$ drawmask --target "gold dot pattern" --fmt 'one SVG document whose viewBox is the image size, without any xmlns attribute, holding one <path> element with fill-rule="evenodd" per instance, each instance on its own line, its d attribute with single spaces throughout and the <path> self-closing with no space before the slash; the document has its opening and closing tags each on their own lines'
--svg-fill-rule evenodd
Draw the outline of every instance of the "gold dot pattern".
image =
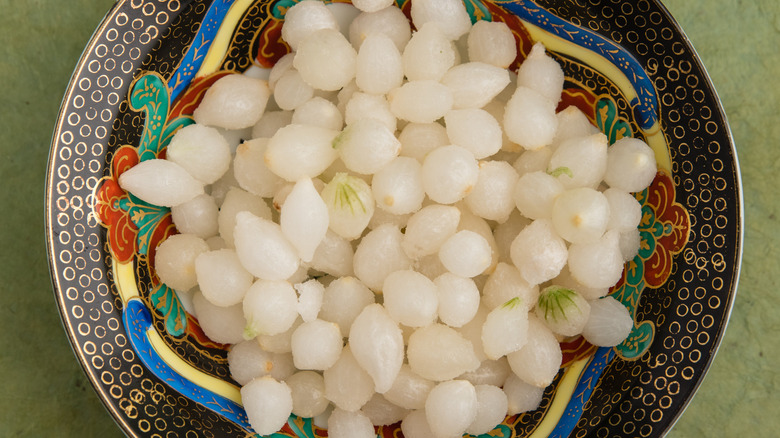
<svg viewBox="0 0 780 438">
<path fill-rule="evenodd" d="M 675 258 L 670 279 L 660 289 L 645 289 L 637 310 L 636 320 L 655 323 L 655 340 L 649 351 L 637 361 L 614 360 L 605 371 L 572 434 L 576 436 L 631 436 L 646 437 L 663 435 L 680 415 L 707 369 L 722 336 L 734 296 L 740 249 L 740 190 L 730 137 L 722 111 L 704 70 L 674 23 L 656 2 L 645 0 L 626 2 L 615 0 L 575 0 L 566 2 L 538 1 L 541 6 L 574 23 L 591 29 L 621 44 L 633 52 L 653 80 L 659 102 L 661 127 L 670 151 L 677 200 L 689 211 L 691 227 L 688 246 Z"/>
<path fill-rule="evenodd" d="M 124 431 L 131 436 L 245 436 L 245 431 L 212 411 L 180 395 L 160 380 L 142 364 L 128 341 L 122 321 L 122 302 L 115 287 L 106 237 L 95 212 L 96 191 L 116 149 L 123 144 L 137 144 L 144 122 L 142 116 L 129 110 L 126 97 L 134 76 L 145 70 L 154 70 L 165 76 L 173 73 L 190 44 L 209 2 L 147 1 L 120 1 L 106 18 L 88 47 L 66 95 L 53 141 L 48 178 L 48 199 L 47 217 L 51 266 L 62 318 L 73 348 L 99 395 Z"/>
<path fill-rule="evenodd" d="M 252 7 L 248 9 L 238 24 L 233 38 L 227 51 L 224 63 L 225 69 L 230 70 L 242 71 L 247 69 L 252 63 L 256 49 L 257 42 L 255 38 L 257 34 L 256 30 L 261 27 L 268 18 L 270 11 L 270 3 L 262 2 L 256 2 Z"/>
<path fill-rule="evenodd" d="M 650 76 L 658 96 L 660 127 L 669 147 L 676 198 L 689 212 L 691 229 L 687 247 L 675 257 L 669 281 L 657 289 L 646 288 L 637 307 L 637 321 L 649 321 L 655 326 L 655 340 L 647 353 L 635 360 L 613 359 L 597 382 L 570 437 L 654 437 L 663 435 L 679 416 L 704 375 L 723 334 L 733 300 L 741 246 L 740 187 L 732 144 L 721 108 L 704 70 L 678 28 L 656 0 L 621 1 L 617 0 L 537 0 L 538 5 L 571 22 L 609 38 L 631 50 Z M 211 1 L 120 0 L 96 33 L 85 52 L 66 95 L 53 140 L 47 186 L 47 225 L 52 273 L 63 322 L 78 357 L 99 394 L 124 431 L 131 436 L 246 436 L 246 432 L 225 418 L 177 393 L 146 369 L 131 346 L 122 323 L 122 303 L 114 283 L 105 231 L 94 212 L 97 188 L 117 147 L 138 144 L 144 122 L 143 115 L 128 108 L 127 93 L 135 77 L 152 70 L 167 79 L 175 72 L 194 37 Z M 606 77 L 574 59 L 558 57 L 574 84 L 612 96 L 622 117 L 638 132 L 630 104 Z M 152 311 L 155 328 L 174 351 L 191 364 L 218 378 L 229 379 L 223 352 L 206 350 L 167 335 L 162 319 Z M 268 5 L 258 0 L 241 19 L 222 65 L 240 71 L 251 65 L 252 29 L 260 24 Z M 516 436 L 527 436 L 538 426 L 556 393 L 553 387 L 547 389 L 540 410 L 518 416 L 514 424 Z M 148 295 L 148 268 L 144 259 L 135 261 L 141 293 Z"/>
</svg>

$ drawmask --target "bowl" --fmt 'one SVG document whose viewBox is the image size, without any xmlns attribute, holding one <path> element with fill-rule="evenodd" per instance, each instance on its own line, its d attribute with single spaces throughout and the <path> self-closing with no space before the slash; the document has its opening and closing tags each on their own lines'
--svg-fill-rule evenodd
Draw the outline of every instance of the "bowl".
<svg viewBox="0 0 780 438">
<path fill-rule="evenodd" d="M 175 232 L 169 209 L 148 204 L 120 189 L 117 175 L 144 160 L 160 156 L 175 130 L 188 124 L 207 87 L 229 71 L 265 70 L 289 50 L 280 38 L 284 14 L 294 0 L 179 1 L 119 0 L 108 13 L 84 51 L 62 103 L 51 146 L 46 185 L 46 242 L 56 301 L 69 340 L 94 389 L 122 430 L 129 436 L 243 436 L 252 434 L 235 382 L 229 376 L 225 346 L 209 341 L 176 292 L 160 282 L 152 268 L 156 245 Z M 723 336 L 735 296 L 742 250 L 742 198 L 738 162 L 726 118 L 710 79 L 684 33 L 659 1 L 575 0 L 467 0 L 465 5 L 473 20 L 501 20 L 513 30 L 521 60 L 538 40 L 563 67 L 567 78 L 560 108 L 576 104 L 612 142 L 624 136 L 642 137 L 654 150 L 659 168 L 651 187 L 636 195 L 642 206 L 640 254 L 626 264 L 621 281 L 609 292 L 628 308 L 635 324 L 627 340 L 616 347 L 595 347 L 580 338 L 563 341 L 564 364 L 537 410 L 506 418 L 490 436 L 538 437 L 664 436 L 680 417 L 706 374 Z M 310 419 L 293 417 L 274 437 L 324 437 L 327 433 Z M 401 436 L 397 425 L 377 428 L 378 436 Z M 408 13 L 409 1 L 397 0 Z M 349 9 L 334 1 L 333 8 Z"/>
</svg>

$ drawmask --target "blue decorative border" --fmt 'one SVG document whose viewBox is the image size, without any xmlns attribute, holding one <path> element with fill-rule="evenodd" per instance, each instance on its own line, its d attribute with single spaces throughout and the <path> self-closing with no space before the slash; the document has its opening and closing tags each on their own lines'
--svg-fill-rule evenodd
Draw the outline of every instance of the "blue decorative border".
<svg viewBox="0 0 780 438">
<path fill-rule="evenodd" d="M 658 119 L 658 101 L 653 83 L 640 64 L 633 55 L 621 46 L 595 32 L 577 26 L 553 14 L 529 0 L 497 0 L 496 2 L 522 19 L 554 35 L 598 54 L 612 63 L 625 75 L 635 88 L 638 97 L 630 102 L 635 112 L 636 117 L 641 128 L 647 130 L 653 127 Z"/>
<path fill-rule="evenodd" d="M 162 359 L 152 346 L 146 333 L 154 328 L 151 314 L 143 301 L 137 297 L 127 301 L 123 314 L 123 322 L 131 345 L 146 368 L 161 380 L 187 398 L 227 418 L 251 433 L 253 429 L 250 424 L 246 412 L 242 406 L 233 401 L 197 385 L 179 374 L 166 363 Z M 291 414 L 287 423 L 296 434 L 301 437 L 314 437 L 313 426 L 311 419 L 303 419 Z M 264 437 L 271 438 L 289 438 L 289 436 L 281 433 L 275 433 Z M 258 434 L 253 435 L 258 438 Z"/>
<path fill-rule="evenodd" d="M 195 37 L 176 72 L 168 81 L 168 85 L 171 91 L 170 97 L 170 101 L 174 102 L 178 95 L 187 88 L 201 66 L 204 59 L 219 29 L 221 24 L 234 1 L 235 0 L 216 0 L 211 4 Z"/>
<path fill-rule="evenodd" d="M 172 388 L 188 398 L 203 405 L 240 425 L 248 430 L 252 430 L 243 407 L 233 401 L 194 384 L 180 375 L 162 360 L 151 344 L 147 336 L 147 330 L 154 330 L 152 316 L 142 299 L 134 298 L 127 302 L 123 314 L 123 321 L 131 344 L 146 368 Z"/>
<path fill-rule="evenodd" d="M 576 388 L 562 416 L 548 438 L 564 438 L 569 437 L 582 415 L 585 403 L 589 400 L 596 386 L 599 379 L 607 366 L 615 356 L 615 350 L 611 347 L 602 347 L 597 350 L 580 377 Z"/>
</svg>

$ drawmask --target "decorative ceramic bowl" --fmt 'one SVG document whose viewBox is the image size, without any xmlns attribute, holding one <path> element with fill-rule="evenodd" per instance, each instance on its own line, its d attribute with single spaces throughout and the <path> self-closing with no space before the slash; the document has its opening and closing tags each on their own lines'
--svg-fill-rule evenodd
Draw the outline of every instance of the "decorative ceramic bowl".
<svg viewBox="0 0 780 438">
<path fill-rule="evenodd" d="M 105 18 L 86 49 L 65 96 L 51 146 L 46 197 L 47 242 L 56 298 L 69 339 L 94 388 L 124 432 L 131 436 L 244 436 L 252 434 L 226 363 L 226 347 L 208 340 L 175 292 L 159 281 L 152 269 L 156 245 L 175 232 L 169 209 L 147 204 L 119 188 L 117 176 L 141 161 L 160 156 L 175 130 L 192 122 L 191 115 L 208 86 L 227 72 L 268 68 L 289 49 L 280 39 L 284 13 L 294 0 L 203 0 L 181 1 L 119 0 Z M 636 325 L 627 340 L 615 348 L 596 348 L 579 338 L 563 344 L 564 364 L 537 410 L 507 418 L 490 436 L 513 437 L 604 437 L 627 436 L 656 437 L 664 435 L 681 415 L 707 371 L 723 335 L 735 295 L 741 255 L 742 209 L 739 169 L 727 122 L 706 72 L 680 28 L 657 0 L 513 0 L 466 0 L 466 6 L 473 19 L 506 21 L 516 36 L 521 62 L 535 41 L 542 41 L 564 68 L 566 80 L 561 106 L 576 105 L 613 141 L 627 135 L 642 138 L 655 150 L 659 170 L 650 188 L 635 195 L 642 205 L 641 250 L 625 267 L 623 277 L 610 293 L 628 307 Z M 274 437 L 323 437 L 327 434 L 309 419 L 293 417 Z M 401 437 L 396 425 L 377 429 L 380 436 Z M 408 0 L 397 0 L 408 13 Z"/>
</svg>

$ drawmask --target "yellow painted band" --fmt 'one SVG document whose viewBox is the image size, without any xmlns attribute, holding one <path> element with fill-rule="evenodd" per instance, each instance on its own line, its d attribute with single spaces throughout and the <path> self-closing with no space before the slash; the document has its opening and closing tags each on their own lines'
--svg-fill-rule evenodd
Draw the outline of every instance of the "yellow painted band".
<svg viewBox="0 0 780 438">
<path fill-rule="evenodd" d="M 186 362 L 172 351 L 152 326 L 145 332 L 153 348 L 164 362 L 184 378 L 197 385 L 240 404 L 241 400 L 239 389 L 234 385 L 204 373 Z M 113 262 L 113 268 L 115 283 L 124 304 L 134 298 L 140 298 L 140 294 L 136 285 L 136 274 L 133 262 L 125 263 Z"/>
<path fill-rule="evenodd" d="M 550 406 L 542 420 L 531 435 L 527 438 L 546 438 L 554 429 L 562 417 L 569 402 L 576 388 L 582 373 L 591 358 L 592 357 L 586 357 L 575 362 L 569 366 L 562 377 L 551 402 Z"/>
<path fill-rule="evenodd" d="M 239 389 L 234 385 L 204 373 L 196 368 L 193 367 L 174 353 L 162 339 L 154 328 L 150 327 L 147 331 L 147 336 L 154 350 L 158 353 L 162 360 L 184 378 L 196 385 L 231 400 L 242 406 L 240 393 Z"/>
<path fill-rule="evenodd" d="M 127 303 L 131 298 L 140 297 L 140 293 L 136 285 L 136 275 L 133 262 L 123 263 L 113 261 L 112 268 L 116 286 L 123 303 Z"/>
<path fill-rule="evenodd" d="M 669 154 L 668 147 L 662 131 L 659 129 L 657 121 L 651 130 L 652 130 L 652 134 L 645 133 L 645 137 L 647 144 L 651 147 L 655 154 L 657 167 L 664 170 L 669 174 L 672 175 L 671 164 L 671 158 Z"/>
<path fill-rule="evenodd" d="M 255 0 L 237 0 L 229 9 L 215 37 L 199 70 L 195 77 L 204 77 L 216 72 L 225 56 L 233 35 L 235 29 L 244 13 L 252 4 Z"/>
</svg>

